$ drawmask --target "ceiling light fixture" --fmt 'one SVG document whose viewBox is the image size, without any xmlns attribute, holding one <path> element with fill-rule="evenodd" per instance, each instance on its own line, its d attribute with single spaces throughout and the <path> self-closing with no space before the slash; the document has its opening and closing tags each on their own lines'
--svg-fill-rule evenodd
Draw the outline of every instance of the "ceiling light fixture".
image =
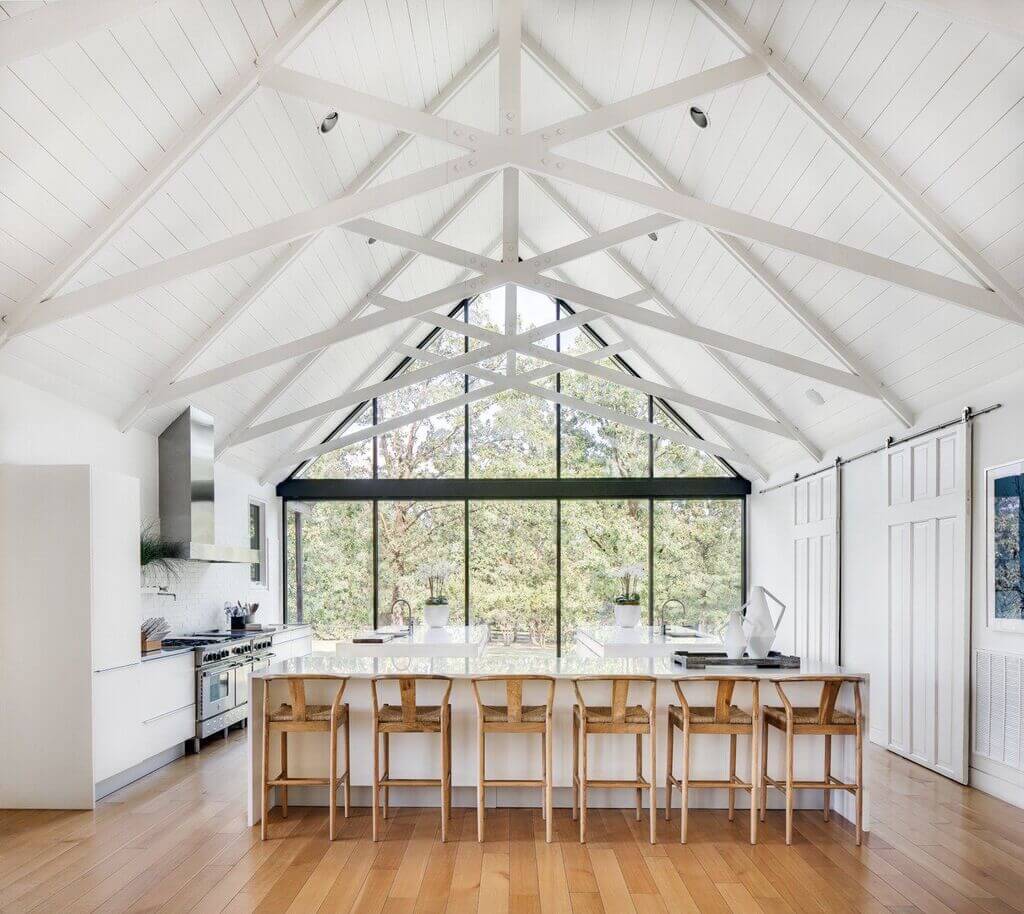
<svg viewBox="0 0 1024 914">
<path fill-rule="evenodd" d="M 648 233 L 648 238 L 653 242 L 657 242 L 658 240 L 658 234 L 655 232 L 652 232 Z"/>
<path fill-rule="evenodd" d="M 701 108 L 694 106 L 690 107 L 690 116 L 693 121 L 699 128 L 703 129 L 707 127 L 709 123 L 709 120 L 706 114 Z"/>
<path fill-rule="evenodd" d="M 377 239 L 373 237 L 368 237 L 367 239 L 367 243 L 368 245 L 372 245 L 376 243 Z"/>
<path fill-rule="evenodd" d="M 334 111 L 325 116 L 320 126 L 320 132 L 324 134 L 328 133 L 337 125 L 338 119 L 338 112 Z"/>
<path fill-rule="evenodd" d="M 805 392 L 805 396 L 813 405 L 818 406 L 824 405 L 825 401 L 824 397 L 822 396 L 820 392 L 813 388 L 808 388 Z"/>
</svg>

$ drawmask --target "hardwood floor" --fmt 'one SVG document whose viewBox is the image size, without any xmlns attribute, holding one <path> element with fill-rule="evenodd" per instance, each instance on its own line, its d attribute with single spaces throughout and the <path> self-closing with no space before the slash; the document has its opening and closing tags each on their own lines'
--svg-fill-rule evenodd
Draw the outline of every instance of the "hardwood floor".
<svg viewBox="0 0 1024 914">
<path fill-rule="evenodd" d="M 449 844 L 440 844 L 437 810 L 401 809 L 384 823 L 384 841 L 371 843 L 369 810 L 360 808 L 339 826 L 341 838 L 329 844 L 325 809 L 293 808 L 285 821 L 274 811 L 269 842 L 246 826 L 243 795 L 244 735 L 238 734 L 163 769 L 104 800 L 95 812 L 0 811 L 0 912 L 277 912 L 498 914 L 502 912 L 572 912 L 576 914 L 670 912 L 764 913 L 847 912 L 974 914 L 1024 912 L 1024 811 L 956 785 L 872 746 L 867 753 L 874 828 L 861 849 L 854 845 L 851 827 L 836 818 L 825 824 L 819 813 L 798 813 L 794 846 L 785 847 L 782 814 L 770 812 L 757 847 L 748 845 L 746 816 L 728 824 L 724 811 L 692 811 L 688 845 L 678 845 L 678 812 L 670 825 L 659 821 L 659 845 L 648 845 L 646 820 L 637 824 L 628 810 L 592 810 L 588 846 L 580 846 L 567 810 L 555 810 L 555 843 L 547 845 L 538 810 L 488 810 L 486 843 L 476 843 L 475 809 L 454 809 Z"/>
</svg>

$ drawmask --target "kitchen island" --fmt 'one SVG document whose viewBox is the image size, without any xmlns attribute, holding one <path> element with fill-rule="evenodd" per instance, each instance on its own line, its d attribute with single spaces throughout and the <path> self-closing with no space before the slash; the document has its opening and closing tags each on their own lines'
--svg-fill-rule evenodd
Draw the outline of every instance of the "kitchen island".
<svg viewBox="0 0 1024 914">
<path fill-rule="evenodd" d="M 347 656 L 319 652 L 274 664 L 266 674 L 333 674 L 350 678 L 343 700 L 350 706 L 352 796 L 355 805 L 370 805 L 372 759 L 370 677 L 383 674 L 438 675 L 452 677 L 453 806 L 476 806 L 476 709 L 469 678 L 486 675 L 546 675 L 556 678 L 553 752 L 554 806 L 570 807 L 571 796 L 573 676 L 643 674 L 657 678 L 657 767 L 658 803 L 664 804 L 666 719 L 668 704 L 678 704 L 672 679 L 700 677 L 710 673 L 750 675 L 761 678 L 761 704 L 782 705 L 770 678 L 791 679 L 813 675 L 867 675 L 827 664 L 805 663 L 798 669 L 725 668 L 688 670 L 666 656 L 606 658 L 578 649 L 561 658 L 533 655 L 513 656 L 488 649 L 478 658 Z M 541 755 L 538 737 L 500 734 L 487 737 L 488 778 L 506 779 L 539 777 Z M 440 744 L 437 738 L 417 734 L 394 737 L 391 774 L 395 777 L 436 777 L 440 767 Z M 259 710 L 263 705 L 266 673 L 251 678 L 249 745 L 249 823 L 256 824 L 260 817 L 260 781 L 263 723 Z M 594 776 L 612 778 L 631 776 L 636 754 L 632 736 L 609 736 L 591 741 L 590 766 Z M 303 734 L 289 741 L 289 775 L 297 777 L 326 776 L 328 761 L 327 735 Z M 691 748 L 691 777 L 709 779 L 723 776 L 728 764 L 727 736 L 695 736 Z M 798 738 L 793 762 L 797 779 L 821 779 L 824 741 L 819 737 Z M 540 806 L 540 791 L 532 788 L 488 789 L 487 806 Z M 392 788 L 392 806 L 437 806 L 441 802 L 437 788 Z M 853 778 L 853 738 L 833 740 L 833 772 L 840 778 Z M 589 806 L 631 807 L 634 801 L 632 790 L 589 790 Z M 690 789 L 690 808 L 725 808 L 726 791 L 713 789 Z M 326 805 L 326 788 L 290 788 L 289 805 Z M 786 689 L 795 704 L 817 704 L 820 685 L 795 681 Z M 778 731 L 770 731 L 770 775 L 779 775 L 784 765 L 784 742 Z M 329 703 L 334 685 L 313 680 L 307 684 L 309 702 Z M 694 683 L 686 692 L 692 704 L 713 704 L 713 685 Z M 443 683 L 421 683 L 418 703 L 438 703 Z M 853 820 L 853 797 L 833 790 L 833 809 Z M 808 790 L 796 793 L 796 807 L 821 807 L 821 792 Z M 749 771 L 749 741 L 739 740 L 738 770 Z M 527 684 L 523 702 L 541 702 L 542 684 Z M 481 686 L 483 700 L 504 703 L 500 683 L 492 692 Z M 738 687 L 734 702 L 749 709 L 750 687 Z M 271 775 L 278 771 L 279 751 L 275 737 L 271 745 Z M 781 792 L 770 790 L 767 803 L 774 809 L 784 805 Z M 852 710 L 853 697 L 845 686 L 837 706 Z M 387 696 L 386 701 L 397 701 L 397 685 L 391 684 Z M 869 792 L 864 790 L 865 824 L 868 828 Z M 867 717 L 868 688 L 861 689 Z M 747 794 L 737 794 L 738 807 L 747 802 Z M 286 701 L 282 685 L 273 695 Z M 629 700 L 644 701 L 641 691 Z"/>
</svg>

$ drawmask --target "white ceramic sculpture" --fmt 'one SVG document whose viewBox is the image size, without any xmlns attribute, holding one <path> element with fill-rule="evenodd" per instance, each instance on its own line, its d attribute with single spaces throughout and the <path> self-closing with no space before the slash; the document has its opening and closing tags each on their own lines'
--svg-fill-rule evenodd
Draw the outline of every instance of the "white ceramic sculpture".
<svg viewBox="0 0 1024 914">
<path fill-rule="evenodd" d="M 730 614 L 722 635 L 722 639 L 726 654 L 729 659 L 739 659 L 743 657 L 747 642 L 744 630 L 743 616 L 740 610 L 733 610 Z"/>
<path fill-rule="evenodd" d="M 751 588 L 750 598 L 746 606 L 746 616 L 743 626 L 746 638 L 747 651 L 750 657 L 756 659 L 763 659 L 767 657 L 776 637 L 778 629 L 786 609 L 785 604 L 762 586 L 756 585 Z M 767 600 L 768 596 L 782 608 L 778 618 L 773 621 Z"/>
</svg>

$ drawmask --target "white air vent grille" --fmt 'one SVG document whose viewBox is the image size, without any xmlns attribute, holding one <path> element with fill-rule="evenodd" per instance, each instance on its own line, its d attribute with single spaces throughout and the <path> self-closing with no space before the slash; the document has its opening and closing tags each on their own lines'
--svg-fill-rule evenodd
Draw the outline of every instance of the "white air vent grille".
<svg viewBox="0 0 1024 914">
<path fill-rule="evenodd" d="M 975 674 L 976 694 L 975 707 L 974 750 L 976 754 L 1019 770 L 1024 770 L 1024 746 L 1022 742 L 1024 699 L 1024 655 L 978 650 L 975 656 Z"/>
</svg>

